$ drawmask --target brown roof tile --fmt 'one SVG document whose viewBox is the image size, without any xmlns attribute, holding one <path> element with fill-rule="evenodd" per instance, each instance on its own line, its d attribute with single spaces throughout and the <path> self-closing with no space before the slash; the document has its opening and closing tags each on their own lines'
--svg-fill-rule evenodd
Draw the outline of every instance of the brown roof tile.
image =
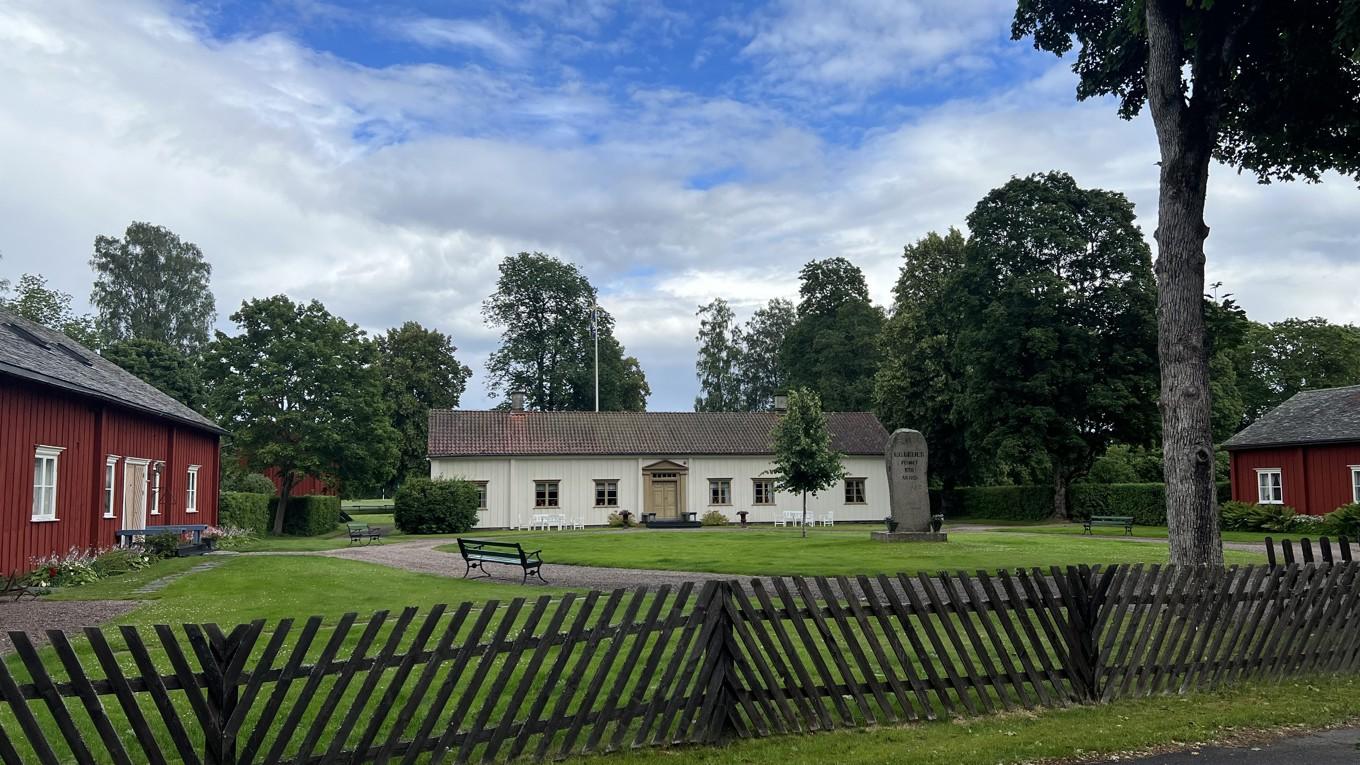
<svg viewBox="0 0 1360 765">
<path fill-rule="evenodd" d="M 430 412 L 428 449 L 430 458 L 462 456 L 601 455 L 743 455 L 772 453 L 772 430 L 780 415 L 770 412 L 536 412 L 435 410 Z M 873 413 L 863 412 L 827 413 L 834 448 L 846 454 L 882 454 L 889 434 Z"/>
</svg>

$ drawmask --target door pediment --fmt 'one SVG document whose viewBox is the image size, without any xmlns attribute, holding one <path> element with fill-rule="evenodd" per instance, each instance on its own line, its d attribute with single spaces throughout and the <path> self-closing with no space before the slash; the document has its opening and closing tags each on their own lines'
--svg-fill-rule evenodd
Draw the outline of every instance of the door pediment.
<svg viewBox="0 0 1360 765">
<path fill-rule="evenodd" d="M 673 472 L 680 473 L 687 472 L 688 468 L 684 465 L 670 460 L 660 460 L 660 461 L 647 465 L 642 468 L 643 472 L 651 473 L 652 472 Z"/>
</svg>

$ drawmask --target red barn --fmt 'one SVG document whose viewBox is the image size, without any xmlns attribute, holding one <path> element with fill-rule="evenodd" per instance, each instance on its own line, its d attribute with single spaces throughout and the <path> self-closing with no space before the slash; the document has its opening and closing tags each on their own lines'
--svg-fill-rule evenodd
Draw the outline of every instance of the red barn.
<svg viewBox="0 0 1360 765">
<path fill-rule="evenodd" d="M 1297 394 L 1225 442 L 1224 447 L 1229 451 L 1233 500 L 1247 502 L 1288 505 L 1301 513 L 1319 515 L 1331 512 L 1343 505 L 1360 501 L 1360 386 L 1305 391 Z"/>
<path fill-rule="evenodd" d="M 224 431 L 208 419 L 61 334 L 0 309 L 0 488 L 0 574 L 29 568 L 32 558 L 71 549 L 113 546 L 117 529 L 162 525 L 217 523 L 219 437 Z"/>
</svg>

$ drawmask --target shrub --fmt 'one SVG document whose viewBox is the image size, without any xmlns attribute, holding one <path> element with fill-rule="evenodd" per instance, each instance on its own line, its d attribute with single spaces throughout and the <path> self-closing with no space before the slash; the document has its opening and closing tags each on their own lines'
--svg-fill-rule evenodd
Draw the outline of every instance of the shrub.
<svg viewBox="0 0 1360 765">
<path fill-rule="evenodd" d="M 97 580 L 101 577 L 94 568 L 94 554 L 73 547 L 66 554 L 54 554 L 46 557 L 32 559 L 34 569 L 25 577 L 24 582 L 27 586 L 42 587 L 66 587 L 87 584 Z"/>
<path fill-rule="evenodd" d="M 1287 505 L 1270 505 L 1253 505 L 1249 513 L 1248 525 L 1251 527 L 1247 530 L 1280 533 L 1288 533 L 1294 531 L 1296 524 L 1296 511 Z"/>
<path fill-rule="evenodd" d="M 608 525 L 612 527 L 618 527 L 629 528 L 637 526 L 638 522 L 633 514 L 624 515 L 618 512 L 612 512 L 607 518 Z"/>
<path fill-rule="evenodd" d="M 415 534 L 463 533 L 473 528 L 478 522 L 478 492 L 475 484 L 462 480 L 434 480 L 422 477 L 413 477 L 404 483 L 394 497 L 394 523 L 402 532 Z"/>
<path fill-rule="evenodd" d="M 92 561 L 92 567 L 99 578 L 119 575 L 149 567 L 153 561 L 143 550 L 133 547 L 107 549 L 96 554 Z"/>
<path fill-rule="evenodd" d="M 728 525 L 730 521 L 727 516 L 716 510 L 711 510 L 702 517 L 700 522 L 704 526 L 723 526 Z"/>
<path fill-rule="evenodd" d="M 1336 536 L 1344 536 L 1351 540 L 1360 540 L 1360 503 L 1352 503 L 1343 506 L 1323 517 L 1321 533 Z"/>
<path fill-rule="evenodd" d="M 302 536 L 315 536 L 333 531 L 340 521 L 340 500 L 337 496 L 319 495 L 306 495 L 298 497 L 290 497 L 289 503 L 284 519 L 284 534 Z M 271 508 L 277 505 L 277 498 L 271 504 Z"/>
<path fill-rule="evenodd" d="M 941 493 L 940 507 L 950 516 L 962 516 L 1000 520 L 1045 520 L 1053 515 L 1053 489 L 1048 486 L 1029 485 L 1025 486 L 998 486 L 964 487 Z"/>
<path fill-rule="evenodd" d="M 224 526 L 229 526 L 247 530 L 258 535 L 268 534 L 272 524 L 273 497 L 269 494 L 242 492 L 223 492 L 219 502 L 219 522 Z"/>
<path fill-rule="evenodd" d="M 1072 485 L 1069 490 L 1069 504 L 1070 514 L 1073 519 L 1084 519 L 1098 515 L 1131 516 L 1137 525 L 1167 526 L 1165 489 L 1163 483 L 1136 483 L 1102 484 L 1084 483 Z"/>
<path fill-rule="evenodd" d="M 1248 528 L 1252 514 L 1253 504 L 1239 501 L 1230 501 L 1220 504 L 1220 525 L 1222 529 L 1239 531 L 1252 530 Z"/>
<path fill-rule="evenodd" d="M 247 493 L 265 494 L 272 497 L 278 494 L 277 486 L 272 480 L 263 474 L 253 473 L 245 475 L 231 487 L 232 491 Z"/>
<path fill-rule="evenodd" d="M 181 540 L 179 534 L 169 533 L 162 533 L 146 537 L 141 544 L 142 549 L 148 557 L 154 560 L 175 557 L 177 556 Z"/>
</svg>

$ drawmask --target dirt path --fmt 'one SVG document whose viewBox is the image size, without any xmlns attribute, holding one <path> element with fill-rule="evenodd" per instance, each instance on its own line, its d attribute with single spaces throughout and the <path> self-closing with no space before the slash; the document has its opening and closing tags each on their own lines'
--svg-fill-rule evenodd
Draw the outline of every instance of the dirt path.
<svg viewBox="0 0 1360 765">
<path fill-rule="evenodd" d="M 141 605 L 141 601 L 123 600 L 57 601 L 26 599 L 20 602 L 7 599 L 0 601 L 0 656 L 13 650 L 13 645 L 8 633 L 14 631 L 27 633 L 36 645 L 47 643 L 45 630 L 61 630 L 69 633 L 78 632 L 82 627 L 99 625 L 117 618 Z"/>
</svg>

